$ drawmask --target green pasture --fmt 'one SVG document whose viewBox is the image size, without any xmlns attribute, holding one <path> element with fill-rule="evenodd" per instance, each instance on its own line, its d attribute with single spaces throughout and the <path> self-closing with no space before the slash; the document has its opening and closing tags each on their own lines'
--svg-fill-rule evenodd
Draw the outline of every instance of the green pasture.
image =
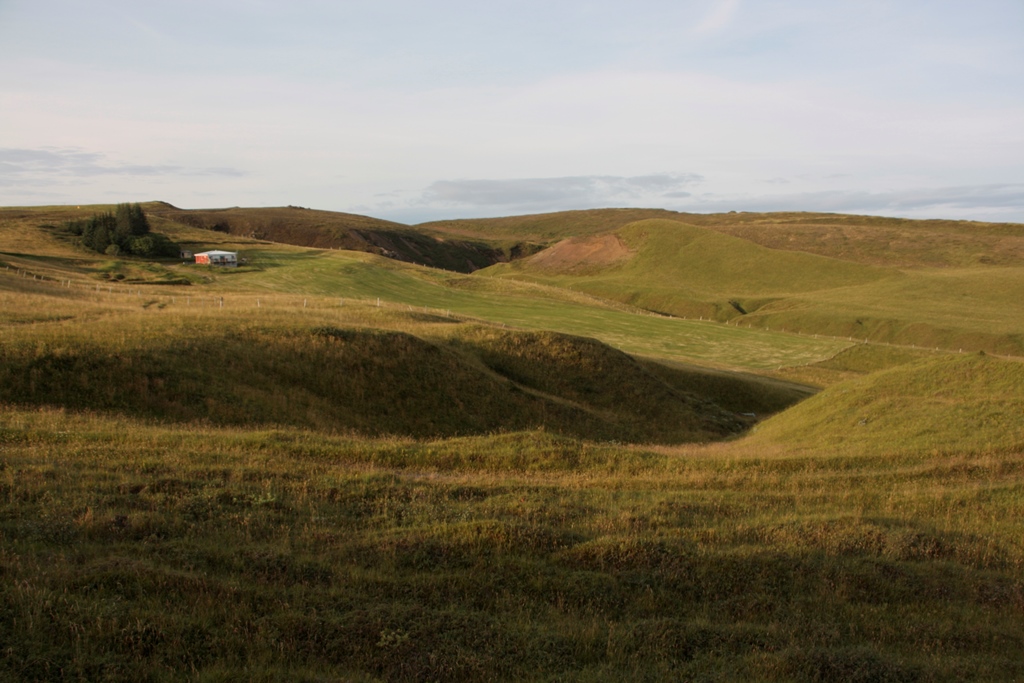
<svg viewBox="0 0 1024 683">
<path fill-rule="evenodd" d="M 689 317 L 705 317 L 752 327 L 778 329 L 877 342 L 953 350 L 979 350 L 1024 356 L 1024 328 L 1020 325 L 1024 292 L 1024 267 L 978 265 L 970 268 L 919 268 L 902 270 L 850 262 L 816 255 L 768 248 L 711 230 L 667 220 L 648 220 L 628 225 L 616 233 L 632 251 L 632 257 L 618 264 L 595 269 L 584 264 L 560 273 L 534 266 L 532 258 L 491 267 L 482 274 L 573 289 L 644 308 Z"/>
<path fill-rule="evenodd" d="M 330 297 L 337 297 L 339 307 L 345 297 L 373 302 L 380 298 L 385 306 L 397 304 L 410 308 L 443 311 L 524 329 L 555 330 L 571 334 L 594 337 L 624 351 L 652 357 L 692 360 L 721 366 L 756 369 L 767 369 L 812 363 L 828 357 L 848 346 L 850 342 L 732 327 L 700 320 L 686 320 L 650 314 L 644 311 L 570 290 L 430 270 L 351 252 L 304 250 L 246 251 L 252 266 L 239 273 L 216 273 L 216 288 L 232 292 L 291 292 L 323 297 L 323 305 L 331 305 Z"/>
</svg>

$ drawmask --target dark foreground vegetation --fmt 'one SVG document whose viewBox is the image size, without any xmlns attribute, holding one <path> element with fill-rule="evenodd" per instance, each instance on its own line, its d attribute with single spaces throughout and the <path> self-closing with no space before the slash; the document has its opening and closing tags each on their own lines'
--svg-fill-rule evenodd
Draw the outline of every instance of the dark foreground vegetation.
<svg viewBox="0 0 1024 683">
<path fill-rule="evenodd" d="M 293 430 L 230 431 L 168 427 L 50 410 L 27 412 L 3 410 L 0 500 L 0 637 L 6 645 L 0 669 L 8 680 L 474 680 L 661 680 L 912 681 L 1013 680 L 1024 675 L 1022 551 L 1019 534 L 1024 468 L 1017 453 L 1001 451 L 946 455 L 788 457 L 776 447 L 661 452 L 598 445 L 536 432 L 438 441 L 358 440 Z"/>
</svg>

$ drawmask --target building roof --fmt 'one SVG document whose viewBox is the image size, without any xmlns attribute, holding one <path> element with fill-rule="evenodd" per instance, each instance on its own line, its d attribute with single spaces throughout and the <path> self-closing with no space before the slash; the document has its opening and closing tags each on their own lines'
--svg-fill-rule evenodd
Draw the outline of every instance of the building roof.
<svg viewBox="0 0 1024 683">
<path fill-rule="evenodd" d="M 202 255 L 213 256 L 236 256 L 238 252 L 231 252 L 219 250 L 210 250 L 212 251 L 201 252 L 194 255 L 198 256 Z"/>
</svg>

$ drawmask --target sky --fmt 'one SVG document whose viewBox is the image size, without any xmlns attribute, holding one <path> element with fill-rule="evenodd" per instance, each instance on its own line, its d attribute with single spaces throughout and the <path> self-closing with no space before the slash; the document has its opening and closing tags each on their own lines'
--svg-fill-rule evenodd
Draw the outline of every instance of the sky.
<svg viewBox="0 0 1024 683">
<path fill-rule="evenodd" d="M 44 0 L 0 0 L 0 206 L 165 201 L 183 208 L 291 205 L 369 215 L 405 223 L 605 207 L 643 207 L 690 211 L 820 211 L 911 217 L 1024 222 L 1024 3 L 1020 0 L 502 0 Z"/>
</svg>

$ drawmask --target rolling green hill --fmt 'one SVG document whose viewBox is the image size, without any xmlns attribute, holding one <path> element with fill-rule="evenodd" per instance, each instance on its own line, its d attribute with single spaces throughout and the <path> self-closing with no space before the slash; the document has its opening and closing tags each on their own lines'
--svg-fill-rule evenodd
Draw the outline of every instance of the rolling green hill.
<svg viewBox="0 0 1024 683">
<path fill-rule="evenodd" d="M 1020 265 L 1024 259 L 1024 225 L 970 221 L 926 220 L 805 212 L 780 212 L 768 213 L 734 212 L 711 214 L 682 213 L 657 209 L 601 209 L 496 218 L 451 220 L 426 223 L 415 227 L 470 239 L 519 239 L 525 236 L 547 246 L 564 239 L 608 233 L 640 220 L 660 218 L 702 227 L 774 249 L 810 253 L 857 263 L 905 268 L 922 267 L 959 267 L 979 265 Z"/>
<path fill-rule="evenodd" d="M 350 314 L 332 315 L 330 325 L 305 317 L 221 313 L 219 309 L 128 314 L 77 324 L 74 329 L 13 329 L 0 349 L 0 403 L 112 412 L 164 421 L 248 426 L 291 425 L 324 431 L 433 437 L 540 428 L 581 437 L 639 442 L 672 442 L 722 439 L 746 428 L 744 420 L 697 395 L 664 382 L 628 356 L 596 341 L 563 335 L 499 331 L 438 316 L 394 314 L 367 330 L 367 313 L 349 305 Z M 432 326 L 461 328 L 437 334 Z"/>
<path fill-rule="evenodd" d="M 1024 363 L 976 354 L 957 357 L 947 356 L 923 360 L 872 373 L 860 378 L 833 385 L 817 395 L 758 426 L 754 443 L 771 442 L 792 448 L 811 449 L 823 456 L 853 451 L 874 453 L 899 451 L 952 453 L 1001 451 L 1020 452 L 1024 444 Z"/>
<path fill-rule="evenodd" d="M 577 288 L 609 298 L 623 300 L 643 308 L 678 315 L 727 320 L 754 313 L 773 303 L 802 293 L 864 285 L 891 277 L 899 277 L 899 272 L 807 254 L 768 249 L 748 241 L 672 220 L 652 219 L 631 223 L 608 236 L 567 239 L 527 259 L 492 267 L 486 273 L 491 276 L 529 279 L 552 285 Z M 615 248 L 607 243 L 613 239 L 619 244 L 619 258 L 604 255 Z"/>
<path fill-rule="evenodd" d="M 959 352 L 948 343 L 1013 346 L 1021 332 L 1019 266 L 1013 259 L 1013 227 L 986 226 L 977 246 L 949 237 L 965 226 L 911 222 L 896 257 L 886 258 L 869 219 L 775 214 L 686 217 L 666 212 L 584 212 L 493 221 L 496 240 L 522 235 L 556 245 L 530 259 L 473 275 L 436 270 L 362 251 L 289 245 L 150 215 L 154 229 L 189 247 L 239 250 L 247 264 L 236 269 L 98 255 L 80 248 L 60 224 L 98 207 L 0 208 L 0 643 L 0 679 L 142 681 L 591 681 L 750 680 L 792 683 L 1012 681 L 1024 679 L 1024 421 L 1024 365 L 1015 360 Z M 856 243 L 845 258 L 830 236 L 819 250 L 771 248 L 840 233 Z M 845 331 L 849 325 L 880 342 L 818 337 L 813 330 Z M 674 306 L 696 306 L 697 320 L 651 314 Z M 292 209 L 242 215 L 288 219 L 307 210 Z M 879 218 L 877 235 L 891 235 L 900 221 Z M 786 379 L 824 384 L 821 393 Z"/>
<path fill-rule="evenodd" d="M 1024 296 L 1024 265 L 896 269 L 793 251 L 769 248 L 712 230 L 667 220 L 649 220 L 630 224 L 612 233 L 594 237 L 566 239 L 529 258 L 488 268 L 485 275 L 531 281 L 580 291 L 672 315 L 729 321 L 742 326 L 789 330 L 809 334 L 953 350 L 980 350 L 1015 355 L 1024 355 L 1024 337 L 1016 316 L 1008 314 Z"/>
</svg>

